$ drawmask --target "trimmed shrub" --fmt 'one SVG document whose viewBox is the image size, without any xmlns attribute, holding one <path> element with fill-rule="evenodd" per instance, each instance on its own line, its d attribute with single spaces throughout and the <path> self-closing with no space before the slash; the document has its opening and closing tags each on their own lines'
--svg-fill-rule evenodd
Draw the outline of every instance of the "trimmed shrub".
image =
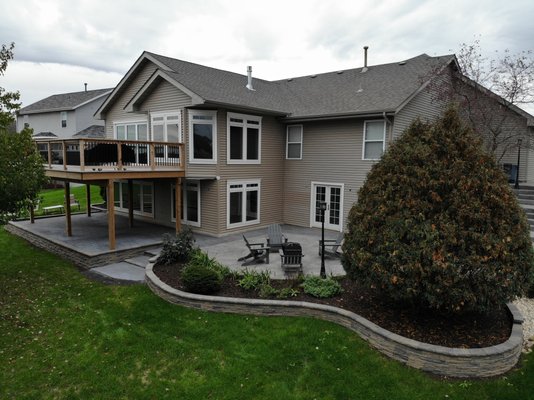
<svg viewBox="0 0 534 400">
<path fill-rule="evenodd" d="M 534 258 L 527 220 L 508 184 L 507 179 L 491 155 L 484 152 L 480 140 L 461 121 L 456 111 L 451 108 L 433 124 L 414 122 L 373 167 L 358 195 L 358 203 L 351 208 L 343 249 L 343 265 L 349 277 L 368 287 L 378 289 L 391 299 L 445 312 L 484 311 L 524 294 L 528 287 Z"/>
<path fill-rule="evenodd" d="M 334 296 L 342 292 L 342 288 L 338 281 L 330 277 L 328 278 L 323 278 L 316 276 L 310 276 L 305 278 L 302 285 L 304 292 L 318 298 L 329 298 Z"/>
<path fill-rule="evenodd" d="M 160 264 L 167 265 L 179 262 L 187 262 L 190 254 L 194 246 L 194 238 L 190 227 L 186 226 L 183 226 L 180 232 L 174 236 L 169 234 L 163 234 L 163 247 L 157 261 Z"/>
<path fill-rule="evenodd" d="M 187 291 L 199 294 L 210 294 L 219 291 L 221 287 L 221 278 L 217 272 L 205 266 L 193 264 L 188 264 L 181 272 L 181 279 Z"/>
</svg>

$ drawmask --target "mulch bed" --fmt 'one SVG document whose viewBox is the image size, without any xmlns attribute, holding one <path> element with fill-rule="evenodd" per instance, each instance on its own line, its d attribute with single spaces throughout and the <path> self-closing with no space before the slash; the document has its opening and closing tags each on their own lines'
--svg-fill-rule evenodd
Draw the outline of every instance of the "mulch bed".
<svg viewBox="0 0 534 400">
<path fill-rule="evenodd" d="M 387 330 L 408 338 L 427 343 L 449 347 L 464 348 L 476 348 L 492 346 L 506 341 L 511 334 L 512 321 L 505 307 L 493 311 L 487 314 L 442 315 L 408 307 L 403 307 L 398 304 L 389 302 L 383 298 L 378 291 L 361 287 L 347 278 L 343 278 L 339 281 L 343 288 L 343 293 L 335 297 L 327 299 L 319 299 L 303 293 L 301 289 L 299 295 L 285 300 L 304 301 L 325 304 L 349 310 L 358 314 Z M 170 286 L 180 290 L 185 291 L 179 276 L 180 265 L 156 265 L 153 270 L 157 277 Z M 229 278 L 223 281 L 222 290 L 215 295 L 221 296 L 243 298 L 260 298 L 256 291 L 246 291 L 237 285 L 233 279 Z M 278 289 L 289 287 L 299 288 L 299 282 L 295 280 L 271 280 L 271 285 Z"/>
</svg>

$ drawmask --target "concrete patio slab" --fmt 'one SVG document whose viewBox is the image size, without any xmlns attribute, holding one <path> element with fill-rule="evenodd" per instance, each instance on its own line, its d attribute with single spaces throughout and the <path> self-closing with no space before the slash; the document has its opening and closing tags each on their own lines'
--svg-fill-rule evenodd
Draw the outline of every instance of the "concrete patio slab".
<svg viewBox="0 0 534 400">
<path fill-rule="evenodd" d="M 102 275 L 108 277 L 121 280 L 128 281 L 138 282 L 140 283 L 144 282 L 145 272 L 144 268 L 142 268 L 127 262 L 121 262 L 117 263 L 111 264 L 105 266 L 92 268 L 91 271 Z"/>
</svg>

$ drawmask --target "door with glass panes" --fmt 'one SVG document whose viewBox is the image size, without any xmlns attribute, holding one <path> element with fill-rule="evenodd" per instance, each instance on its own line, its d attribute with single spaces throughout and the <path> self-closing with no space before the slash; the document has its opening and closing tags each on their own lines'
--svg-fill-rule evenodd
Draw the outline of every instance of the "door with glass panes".
<svg viewBox="0 0 534 400">
<path fill-rule="evenodd" d="M 312 219 L 311 217 L 312 226 L 317 227 L 321 227 L 322 222 L 321 217 L 320 202 L 326 202 L 327 206 L 325 213 L 325 228 L 338 231 L 341 231 L 342 227 L 343 197 L 343 184 L 337 184 L 313 183 L 312 186 Z"/>
</svg>

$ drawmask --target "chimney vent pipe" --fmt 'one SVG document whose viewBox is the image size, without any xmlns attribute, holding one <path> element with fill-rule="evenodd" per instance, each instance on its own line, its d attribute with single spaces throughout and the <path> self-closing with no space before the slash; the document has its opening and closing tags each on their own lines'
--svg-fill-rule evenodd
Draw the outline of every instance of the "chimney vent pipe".
<svg viewBox="0 0 534 400">
<path fill-rule="evenodd" d="M 85 92 L 87 92 L 87 85 L 89 84 L 85 83 L 84 84 L 85 88 Z"/>
<path fill-rule="evenodd" d="M 365 46 L 363 47 L 364 51 L 364 66 L 361 71 L 362 74 L 368 70 L 367 63 L 367 53 L 369 46 Z"/>
<path fill-rule="evenodd" d="M 247 89 L 252 91 L 256 90 L 253 88 L 252 81 L 252 66 L 248 66 L 247 69 L 248 82 L 246 86 Z"/>
</svg>

